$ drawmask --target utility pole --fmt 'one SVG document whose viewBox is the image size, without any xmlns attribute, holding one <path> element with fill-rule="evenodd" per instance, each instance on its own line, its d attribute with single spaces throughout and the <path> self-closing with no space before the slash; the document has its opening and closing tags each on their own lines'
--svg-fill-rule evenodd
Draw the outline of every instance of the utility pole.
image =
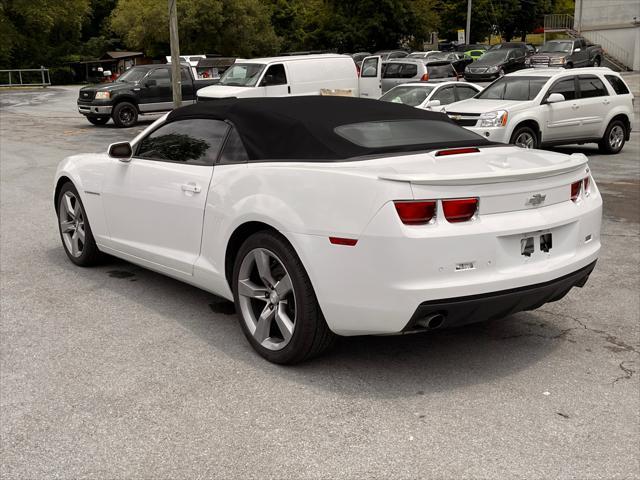
<svg viewBox="0 0 640 480">
<path fill-rule="evenodd" d="M 467 12 L 466 29 L 466 44 L 469 45 L 470 43 L 470 34 L 471 18 L 472 4 L 472 0 L 468 0 Z"/>
<path fill-rule="evenodd" d="M 172 88 L 173 96 L 174 108 L 177 108 L 181 106 L 182 97 L 181 92 L 181 69 L 179 43 L 176 0 L 168 0 L 169 12 L 170 47 L 171 53 Z"/>
</svg>

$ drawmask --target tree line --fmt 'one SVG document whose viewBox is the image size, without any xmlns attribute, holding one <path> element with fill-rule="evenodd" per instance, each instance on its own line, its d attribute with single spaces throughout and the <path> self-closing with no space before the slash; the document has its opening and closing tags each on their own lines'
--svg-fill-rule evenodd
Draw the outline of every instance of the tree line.
<svg viewBox="0 0 640 480">
<path fill-rule="evenodd" d="M 178 10 L 181 51 L 185 53 L 215 53 L 231 56 L 248 57 L 270 55 L 280 52 L 310 50 L 332 50 L 340 52 L 371 51 L 402 47 L 419 49 L 433 31 L 438 31 L 441 38 L 455 39 L 457 30 L 465 27 L 467 0 L 178 0 Z M 169 53 L 168 9 L 166 0 L 0 0 L 0 67 L 5 68 L 30 68 L 40 66 L 60 66 L 76 61 L 98 57 L 108 50 L 126 49 L 140 51 L 151 57 L 165 56 Z M 543 15 L 547 13 L 573 13 L 573 0 L 474 0 L 471 21 L 472 41 L 483 41 L 489 34 L 499 34 L 508 39 L 521 36 L 541 25 Z"/>
</svg>

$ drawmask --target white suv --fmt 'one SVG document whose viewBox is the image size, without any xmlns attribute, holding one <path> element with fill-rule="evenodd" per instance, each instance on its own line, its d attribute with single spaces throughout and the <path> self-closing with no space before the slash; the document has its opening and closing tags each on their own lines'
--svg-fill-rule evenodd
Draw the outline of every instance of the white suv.
<svg viewBox="0 0 640 480">
<path fill-rule="evenodd" d="M 446 107 L 446 112 L 456 123 L 493 141 L 513 144 L 526 148 L 537 148 L 551 145 L 597 143 L 602 151 L 608 153 L 618 153 L 629 138 L 633 121 L 633 96 L 621 76 L 607 68 L 523 70 L 509 74 L 498 79 L 473 98 L 451 104 Z"/>
</svg>

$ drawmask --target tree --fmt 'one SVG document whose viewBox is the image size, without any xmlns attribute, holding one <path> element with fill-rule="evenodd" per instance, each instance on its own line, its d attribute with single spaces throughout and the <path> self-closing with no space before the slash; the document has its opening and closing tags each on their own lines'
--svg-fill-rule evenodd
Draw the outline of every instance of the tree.
<svg viewBox="0 0 640 480">
<path fill-rule="evenodd" d="M 83 22 L 90 12 L 90 0 L 3 0 L 0 4 L 0 32 L 2 39 L 0 49 L 0 62 L 5 66 L 13 68 L 25 68 L 43 65 L 50 65 L 54 62 L 64 61 L 70 52 L 74 52 L 78 47 Z"/>
<path fill-rule="evenodd" d="M 278 40 L 270 23 L 270 10 L 258 0 L 178 0 L 178 17 L 181 51 L 189 53 L 217 53 L 236 56 L 254 56 L 274 53 L 278 46 Z M 169 51 L 168 10 L 166 1 L 150 0 L 118 0 L 117 6 L 111 14 L 110 25 L 114 32 L 120 35 L 128 48 L 144 51 L 147 55 L 154 56 L 162 55 Z"/>
</svg>

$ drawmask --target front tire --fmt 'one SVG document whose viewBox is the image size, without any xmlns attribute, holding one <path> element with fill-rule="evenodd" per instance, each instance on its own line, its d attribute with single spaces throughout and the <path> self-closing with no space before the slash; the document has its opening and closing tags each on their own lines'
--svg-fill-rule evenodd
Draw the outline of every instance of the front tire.
<svg viewBox="0 0 640 480">
<path fill-rule="evenodd" d="M 601 63 L 601 61 L 600 57 L 596 57 L 593 62 L 593 67 L 600 67 Z"/>
<path fill-rule="evenodd" d="M 263 231 L 255 234 L 248 238 L 241 247 L 235 260 L 232 281 L 235 304 L 243 331 L 251 346 L 263 357 L 271 362 L 281 364 L 294 364 L 315 357 L 331 346 L 335 337 L 328 327 L 319 306 L 310 280 L 300 260 L 292 246 L 279 234 L 269 231 Z"/>
<path fill-rule="evenodd" d="M 539 143 L 537 134 L 533 129 L 527 126 L 523 126 L 517 128 L 512 135 L 511 139 L 509 143 L 518 146 L 522 148 L 530 149 L 534 149 L 538 148 Z"/>
<path fill-rule="evenodd" d="M 113 110 L 112 115 L 113 121 L 116 126 L 122 128 L 126 128 L 134 126 L 137 122 L 138 116 L 138 112 L 137 107 L 133 104 L 129 102 L 121 102 L 116 105 Z"/>
<path fill-rule="evenodd" d="M 621 151 L 625 143 L 627 135 L 626 125 L 620 120 L 613 120 L 607 127 L 602 139 L 598 144 L 601 152 L 607 154 L 616 154 Z"/>
<path fill-rule="evenodd" d="M 93 117 L 87 117 L 87 119 L 91 124 L 99 126 L 104 125 L 108 122 L 110 118 L 107 116 L 95 116 Z"/>
<path fill-rule="evenodd" d="M 71 182 L 67 182 L 62 187 L 56 201 L 58 217 L 59 232 L 65 252 L 70 260 L 76 265 L 84 267 L 95 265 L 101 259 L 101 253 L 97 248 L 85 210 L 77 190 Z"/>
</svg>

